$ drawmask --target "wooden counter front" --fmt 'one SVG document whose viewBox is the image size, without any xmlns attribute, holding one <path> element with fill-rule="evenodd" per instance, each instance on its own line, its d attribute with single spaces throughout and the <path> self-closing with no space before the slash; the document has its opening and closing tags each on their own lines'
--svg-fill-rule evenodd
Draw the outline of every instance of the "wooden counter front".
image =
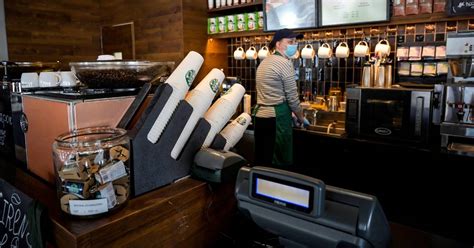
<svg viewBox="0 0 474 248">
<path fill-rule="evenodd" d="M 230 217 L 236 210 L 236 204 L 233 192 L 234 188 L 234 183 L 219 185 L 211 188 L 207 183 L 188 178 L 132 199 L 122 208 L 101 218 L 89 219 L 79 219 L 62 214 L 57 201 L 55 189 L 45 184 L 22 171 L 17 169 L 15 185 L 20 190 L 43 203 L 48 209 L 52 224 L 52 245 L 59 247 L 192 247 L 209 247 L 216 240 L 219 233 L 229 223 Z"/>
</svg>

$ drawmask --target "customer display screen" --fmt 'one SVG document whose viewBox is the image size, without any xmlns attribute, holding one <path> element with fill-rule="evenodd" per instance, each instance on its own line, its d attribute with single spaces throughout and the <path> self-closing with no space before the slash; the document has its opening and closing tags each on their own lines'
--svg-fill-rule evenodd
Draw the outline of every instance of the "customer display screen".
<svg viewBox="0 0 474 248">
<path fill-rule="evenodd" d="M 311 212 L 313 208 L 314 190 L 312 187 L 271 177 L 258 174 L 254 174 L 252 196 L 270 203 L 283 207 L 288 208 L 307 213 Z"/>
<path fill-rule="evenodd" d="M 390 1 L 384 0 L 320 0 L 320 12 L 319 14 L 321 26 L 328 26 L 341 25 L 387 21 L 389 20 L 389 11 Z"/>
</svg>

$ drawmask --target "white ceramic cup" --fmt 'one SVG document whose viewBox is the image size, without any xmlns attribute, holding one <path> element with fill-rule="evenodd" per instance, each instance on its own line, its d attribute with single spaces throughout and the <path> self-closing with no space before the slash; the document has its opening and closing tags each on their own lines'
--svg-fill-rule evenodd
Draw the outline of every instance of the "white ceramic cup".
<svg viewBox="0 0 474 248">
<path fill-rule="evenodd" d="M 341 42 L 336 49 L 336 57 L 341 58 L 348 58 L 350 53 L 348 45 L 346 42 Z"/>
<path fill-rule="evenodd" d="M 319 47 L 318 52 L 318 57 L 321 58 L 330 58 L 332 55 L 332 50 L 329 44 L 328 43 L 324 43 Z"/>
<path fill-rule="evenodd" d="M 22 73 L 21 76 L 21 87 L 24 88 L 35 88 L 39 87 L 39 77 L 37 73 L 35 72 L 30 72 L 26 73 Z"/>
<path fill-rule="evenodd" d="M 220 0 L 215 0 L 215 6 L 216 8 L 220 8 L 221 7 L 221 3 Z"/>
<path fill-rule="evenodd" d="M 239 5 L 239 0 L 233 0 L 233 5 Z"/>
<path fill-rule="evenodd" d="M 301 57 L 304 59 L 313 59 L 315 55 L 315 50 L 314 50 L 312 45 L 310 44 L 308 44 L 302 49 L 301 53 Z"/>
<path fill-rule="evenodd" d="M 383 39 L 379 41 L 375 47 L 375 52 L 376 56 L 382 57 L 385 56 L 389 56 L 391 48 L 389 42 L 385 39 Z"/>
<path fill-rule="evenodd" d="M 208 7 L 209 9 L 213 9 L 214 7 L 214 0 L 208 0 Z"/>
<path fill-rule="evenodd" d="M 257 59 L 257 55 L 258 56 L 256 48 L 253 46 L 251 46 L 246 52 L 246 59 L 250 60 L 254 60 Z"/>
<path fill-rule="evenodd" d="M 220 0 L 221 1 L 221 7 L 225 7 L 226 5 L 226 0 Z M 220 1 L 218 0 L 216 0 L 218 1 Z"/>
<path fill-rule="evenodd" d="M 41 72 L 39 76 L 39 87 L 57 87 L 61 81 L 61 77 L 59 73 L 57 72 Z"/>
<path fill-rule="evenodd" d="M 242 47 L 238 47 L 234 52 L 234 58 L 237 60 L 241 60 L 245 59 L 246 55 L 246 53 Z"/>
<path fill-rule="evenodd" d="M 364 57 L 368 55 L 369 55 L 369 47 L 366 41 L 361 41 L 355 46 L 354 51 L 354 56 L 357 57 Z"/>
<path fill-rule="evenodd" d="M 227 6 L 232 6 L 232 4 L 233 0 L 227 0 Z"/>
<path fill-rule="evenodd" d="M 60 72 L 61 79 L 60 84 L 61 87 L 72 87 L 77 85 L 77 80 L 73 72 L 69 71 L 64 71 Z"/>
<path fill-rule="evenodd" d="M 263 46 L 263 48 L 262 46 L 258 53 L 258 58 L 262 60 L 266 58 L 270 55 L 270 52 L 267 46 Z"/>
</svg>

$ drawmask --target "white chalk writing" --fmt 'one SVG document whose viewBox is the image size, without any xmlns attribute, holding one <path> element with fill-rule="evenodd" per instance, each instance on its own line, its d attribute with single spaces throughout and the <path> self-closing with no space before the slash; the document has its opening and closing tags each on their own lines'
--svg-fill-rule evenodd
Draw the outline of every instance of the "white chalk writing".
<svg viewBox="0 0 474 248">
<path fill-rule="evenodd" d="M 20 209 L 21 201 L 21 197 L 16 193 L 12 193 L 10 200 L 3 197 L 4 195 L 3 192 L 0 196 L 0 200 L 3 198 L 3 201 L 1 201 L 3 205 L 0 209 L 0 228 L 4 230 L 5 232 L 0 242 L 0 248 L 4 247 L 4 245 L 10 245 L 10 247 L 19 247 L 20 239 L 26 238 L 25 239 L 28 247 L 32 247 L 29 240 L 30 234 L 28 230 L 28 221 L 26 213 L 22 213 L 22 210 Z M 9 242 L 9 237 L 11 237 L 11 241 Z"/>
<path fill-rule="evenodd" d="M 5 126 L 5 124 L 12 125 L 12 117 L 2 113 L 0 113 L 0 123 L 3 123 Z"/>
<path fill-rule="evenodd" d="M 1 130 L 0 128 L 0 146 L 4 146 L 5 145 L 6 135 L 6 130 Z"/>
<path fill-rule="evenodd" d="M 462 8 L 467 7 L 473 9 L 474 9 L 474 2 L 460 2 L 457 7 L 458 8 Z"/>
</svg>

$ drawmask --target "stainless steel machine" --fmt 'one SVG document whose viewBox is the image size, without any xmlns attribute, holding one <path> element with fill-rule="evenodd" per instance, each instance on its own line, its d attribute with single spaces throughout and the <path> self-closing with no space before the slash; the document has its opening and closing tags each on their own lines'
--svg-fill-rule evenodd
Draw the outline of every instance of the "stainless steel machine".
<svg viewBox="0 0 474 248">
<path fill-rule="evenodd" d="M 462 33 L 449 33 L 447 37 L 447 44 L 446 53 L 450 67 L 447 82 L 442 85 L 436 85 L 436 90 L 442 100 L 439 110 L 440 129 L 441 139 L 441 146 L 451 152 L 472 156 L 474 156 L 474 115 L 473 115 L 474 101 L 474 32 L 466 32 Z"/>
</svg>

